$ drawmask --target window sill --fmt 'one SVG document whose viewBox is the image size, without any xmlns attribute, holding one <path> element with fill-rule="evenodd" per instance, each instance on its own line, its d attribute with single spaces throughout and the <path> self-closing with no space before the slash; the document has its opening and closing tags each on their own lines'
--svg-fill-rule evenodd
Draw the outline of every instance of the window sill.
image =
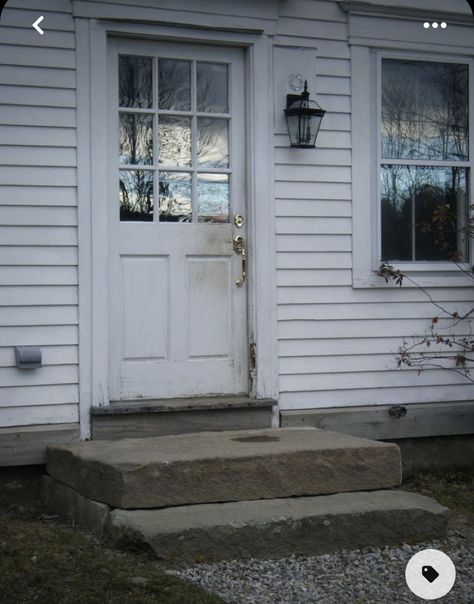
<svg viewBox="0 0 474 604">
<path fill-rule="evenodd" d="M 399 270 L 407 277 L 403 282 L 402 288 L 413 288 L 417 286 L 428 287 L 474 287 L 474 280 L 467 275 L 462 273 L 461 270 L 451 263 L 439 262 L 441 263 L 407 263 L 391 264 L 395 270 Z M 361 271 L 353 271 L 353 281 L 352 285 L 354 289 L 365 288 L 389 288 L 400 287 L 392 280 L 386 283 L 384 278 L 377 274 L 378 269 L 365 272 Z M 469 265 L 462 265 L 467 269 L 469 269 Z M 409 279 L 415 281 L 416 285 L 408 280 Z"/>
</svg>

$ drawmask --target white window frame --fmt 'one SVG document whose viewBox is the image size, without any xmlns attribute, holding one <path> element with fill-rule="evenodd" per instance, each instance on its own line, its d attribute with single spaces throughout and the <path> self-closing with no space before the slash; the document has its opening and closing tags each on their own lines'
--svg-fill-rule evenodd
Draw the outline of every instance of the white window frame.
<svg viewBox="0 0 474 604">
<path fill-rule="evenodd" d="M 377 275 L 381 264 L 381 218 L 380 195 L 381 137 L 381 112 L 382 58 L 402 59 L 422 61 L 463 63 L 469 65 L 469 162 L 459 162 L 459 167 L 469 167 L 469 205 L 474 203 L 474 79 L 473 59 L 469 56 L 456 54 L 398 50 L 354 45 L 352 49 L 352 104 L 353 118 L 352 122 L 353 176 L 353 288 L 386 287 L 384 279 Z M 473 282 L 451 262 L 435 261 L 412 261 L 408 262 L 391 262 L 392 266 L 415 279 L 419 285 L 426 287 L 469 286 Z M 472 263 L 474 256 L 474 247 L 471 239 L 469 243 L 469 258 L 463 267 L 468 268 Z M 421 160 L 419 165 L 432 165 L 447 166 L 453 163 Z"/>
</svg>

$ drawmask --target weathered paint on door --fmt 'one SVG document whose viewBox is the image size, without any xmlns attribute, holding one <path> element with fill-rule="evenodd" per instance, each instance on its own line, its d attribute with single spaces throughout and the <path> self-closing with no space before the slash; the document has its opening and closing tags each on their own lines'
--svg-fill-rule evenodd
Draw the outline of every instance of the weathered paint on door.
<svg viewBox="0 0 474 604">
<path fill-rule="evenodd" d="M 183 45 L 128 40 L 113 42 L 109 53 L 110 129 L 109 209 L 110 399 L 125 399 L 243 393 L 247 391 L 247 360 L 246 285 L 239 287 L 236 282 L 242 274 L 241 258 L 233 251 L 233 236 L 245 234 L 245 227 L 236 228 L 233 217 L 237 213 L 245 214 L 243 51 L 239 49 L 194 45 Z"/>
</svg>

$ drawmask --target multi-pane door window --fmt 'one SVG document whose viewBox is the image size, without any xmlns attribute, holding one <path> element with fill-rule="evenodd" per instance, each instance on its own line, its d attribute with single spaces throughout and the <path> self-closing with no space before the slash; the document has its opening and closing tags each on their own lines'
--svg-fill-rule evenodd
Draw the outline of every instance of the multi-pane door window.
<svg viewBox="0 0 474 604">
<path fill-rule="evenodd" d="M 468 240 L 467 233 L 469 182 L 469 65 L 464 63 L 409 60 L 383 58 L 382 63 L 381 135 L 380 183 L 381 203 L 382 258 L 386 261 L 440 261 L 452 259 L 466 262 L 468 258 Z"/>
<path fill-rule="evenodd" d="M 230 203 L 231 165 L 229 138 L 230 124 L 229 87 L 229 65 L 224 63 L 177 59 L 133 56 L 119 56 L 119 123 L 120 221 L 198 222 L 229 223 Z M 158 195 L 158 208 L 154 206 Z"/>
</svg>

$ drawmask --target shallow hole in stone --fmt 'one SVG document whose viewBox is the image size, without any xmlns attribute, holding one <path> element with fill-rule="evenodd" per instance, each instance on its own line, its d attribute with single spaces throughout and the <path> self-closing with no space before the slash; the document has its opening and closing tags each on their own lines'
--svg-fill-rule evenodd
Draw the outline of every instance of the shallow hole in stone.
<svg viewBox="0 0 474 604">
<path fill-rule="evenodd" d="M 262 435 L 260 436 L 256 436 L 240 437 L 231 439 L 231 440 L 239 442 L 253 442 L 257 443 L 262 442 L 275 442 L 280 441 L 280 438 L 278 437 Z"/>
</svg>

